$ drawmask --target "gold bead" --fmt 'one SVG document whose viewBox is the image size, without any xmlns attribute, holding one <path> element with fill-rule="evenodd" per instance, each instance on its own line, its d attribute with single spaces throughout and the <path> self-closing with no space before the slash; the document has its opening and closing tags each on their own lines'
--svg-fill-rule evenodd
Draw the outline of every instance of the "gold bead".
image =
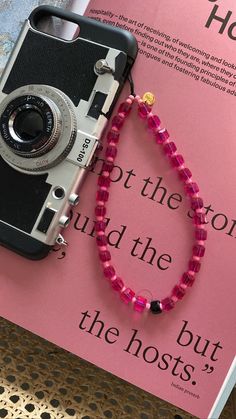
<svg viewBox="0 0 236 419">
<path fill-rule="evenodd" d="M 142 99 L 147 105 L 152 106 L 155 102 L 155 98 L 154 94 L 150 92 L 145 92 L 142 98 Z"/>
</svg>

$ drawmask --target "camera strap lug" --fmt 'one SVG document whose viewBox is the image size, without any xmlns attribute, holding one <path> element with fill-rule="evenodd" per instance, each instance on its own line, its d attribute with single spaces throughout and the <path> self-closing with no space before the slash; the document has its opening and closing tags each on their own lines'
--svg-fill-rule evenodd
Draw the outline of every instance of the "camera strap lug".
<svg viewBox="0 0 236 419">
<path fill-rule="evenodd" d="M 56 239 L 56 243 L 60 245 L 64 245 L 67 246 L 68 244 L 68 243 L 61 234 L 59 234 Z"/>
</svg>

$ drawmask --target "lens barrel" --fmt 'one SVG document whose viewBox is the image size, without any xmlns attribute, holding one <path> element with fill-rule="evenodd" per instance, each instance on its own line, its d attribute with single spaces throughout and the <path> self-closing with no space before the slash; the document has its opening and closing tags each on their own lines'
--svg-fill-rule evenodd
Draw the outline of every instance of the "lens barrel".
<svg viewBox="0 0 236 419">
<path fill-rule="evenodd" d="M 10 102 L 2 113 L 0 120 L 0 129 L 1 135 L 6 144 L 17 154 L 27 157 L 35 157 L 44 154 L 52 148 L 57 143 L 59 135 L 58 129 L 60 126 L 60 114 L 56 106 L 51 100 L 32 95 L 27 95 L 18 97 Z"/>
<path fill-rule="evenodd" d="M 63 92 L 52 86 L 35 84 L 31 85 L 22 86 L 6 95 L 0 103 L 0 156 L 7 161 L 10 165 L 26 172 L 41 172 L 49 169 L 57 165 L 64 160 L 73 148 L 77 135 L 77 119 L 73 103 Z"/>
</svg>

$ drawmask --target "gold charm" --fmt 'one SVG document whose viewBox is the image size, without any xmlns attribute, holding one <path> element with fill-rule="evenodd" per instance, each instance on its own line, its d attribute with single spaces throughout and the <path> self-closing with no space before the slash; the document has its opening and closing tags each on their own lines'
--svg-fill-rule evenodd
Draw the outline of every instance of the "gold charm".
<svg viewBox="0 0 236 419">
<path fill-rule="evenodd" d="M 153 106 L 153 105 L 155 102 L 155 98 L 154 94 L 150 92 L 145 92 L 142 98 L 142 99 L 147 105 L 152 106 Z"/>
</svg>

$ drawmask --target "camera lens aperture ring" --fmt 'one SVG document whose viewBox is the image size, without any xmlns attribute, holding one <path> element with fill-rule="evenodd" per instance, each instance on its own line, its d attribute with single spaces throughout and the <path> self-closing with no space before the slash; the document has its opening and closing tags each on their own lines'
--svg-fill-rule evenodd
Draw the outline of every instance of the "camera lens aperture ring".
<svg viewBox="0 0 236 419">
<path fill-rule="evenodd" d="M 17 89 L 4 98 L 0 105 L 0 155 L 10 164 L 19 168 L 25 171 L 37 172 L 46 170 L 56 165 L 66 157 L 72 148 L 76 137 L 77 129 L 76 118 L 74 112 L 74 106 L 70 100 L 64 93 L 53 87 L 44 85 L 29 85 Z"/>
</svg>

